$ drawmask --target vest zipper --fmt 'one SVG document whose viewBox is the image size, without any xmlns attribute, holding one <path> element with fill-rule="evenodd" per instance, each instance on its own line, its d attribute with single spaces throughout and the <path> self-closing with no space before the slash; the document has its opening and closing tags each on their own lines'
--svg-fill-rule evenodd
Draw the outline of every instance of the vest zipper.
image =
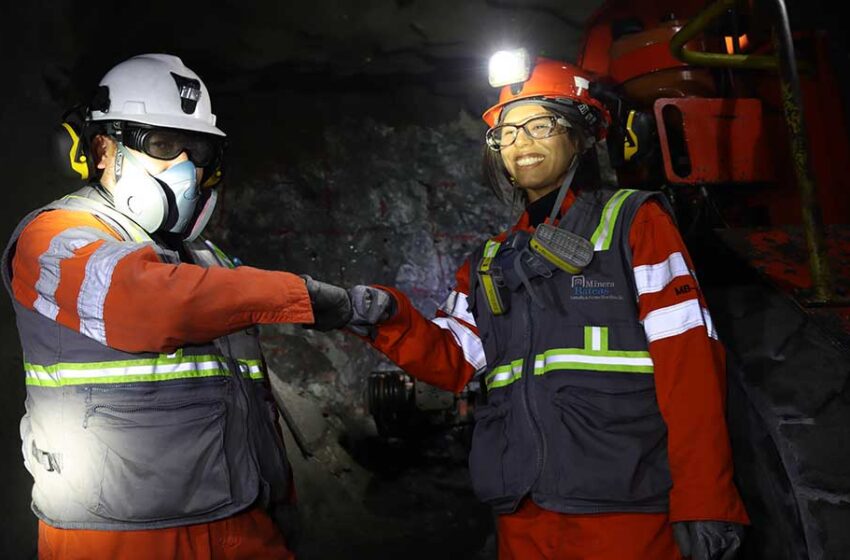
<svg viewBox="0 0 850 560">
<path fill-rule="evenodd" d="M 97 415 L 118 418 L 112 414 L 100 411 L 110 411 L 120 413 L 132 413 L 142 411 L 161 411 L 163 412 L 209 405 L 219 405 L 224 406 L 224 401 L 211 399 L 200 401 L 194 401 L 188 400 L 171 403 L 164 405 L 140 406 L 136 405 L 121 405 L 117 404 L 109 405 L 95 405 L 87 410 L 84 419 L 82 427 L 87 430 L 89 419 L 93 416 Z"/>
<path fill-rule="evenodd" d="M 103 386 L 93 385 L 86 388 L 89 393 L 106 393 L 113 392 L 117 389 L 137 389 L 141 391 L 148 391 L 150 387 L 141 387 L 139 382 L 129 382 L 127 383 L 111 383 Z M 178 387 L 195 386 L 199 386 L 199 381 L 195 379 L 179 380 L 157 381 L 152 383 L 168 383 L 167 388 Z M 222 385 L 226 383 L 226 379 L 220 376 L 204 378 L 201 386 L 206 387 L 212 385 Z"/>
<path fill-rule="evenodd" d="M 534 486 L 541 475 L 546 453 L 545 439 L 539 426 L 533 401 L 529 395 L 534 371 L 535 358 L 533 354 L 534 348 L 533 324 L 530 311 L 533 304 L 530 294 L 525 293 L 525 305 L 523 309 L 523 317 L 526 323 L 525 335 L 526 339 L 527 355 L 523 368 L 523 402 L 530 427 L 537 438 L 536 453 L 536 463 L 535 474 L 531 482 L 520 498 L 528 494 Z"/>
</svg>

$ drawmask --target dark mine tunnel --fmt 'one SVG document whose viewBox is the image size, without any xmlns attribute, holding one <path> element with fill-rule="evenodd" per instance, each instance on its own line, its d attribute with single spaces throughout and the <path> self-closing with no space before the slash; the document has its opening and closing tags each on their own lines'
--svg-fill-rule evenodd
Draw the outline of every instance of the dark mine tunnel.
<svg viewBox="0 0 850 560">
<path fill-rule="evenodd" d="M 0 223 L 8 297 L 0 298 L 2 344 L 0 559 L 209 558 L 549 560 L 848 560 L 850 550 L 850 42 L 835 4 L 824 0 L 420 0 L 94 3 L 3 0 L 0 22 L 3 50 L 0 125 L 6 198 Z M 136 212 L 139 186 L 156 191 L 154 219 Z M 209 200 L 216 208 L 201 237 L 186 239 Z M 176 117 L 151 110 L 169 94 Z M 157 70 L 165 83 L 138 77 Z M 292 473 L 279 454 L 281 436 Z"/>
</svg>

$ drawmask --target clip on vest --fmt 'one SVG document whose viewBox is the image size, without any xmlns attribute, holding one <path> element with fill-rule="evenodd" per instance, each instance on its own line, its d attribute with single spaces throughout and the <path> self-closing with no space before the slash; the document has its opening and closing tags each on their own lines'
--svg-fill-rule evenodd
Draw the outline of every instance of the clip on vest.
<svg viewBox="0 0 850 560">
<path fill-rule="evenodd" d="M 48 472 L 54 472 L 61 473 L 61 467 L 58 454 L 52 453 L 39 449 L 36 445 L 35 441 L 33 441 L 31 447 L 31 454 L 40 465 Z"/>
<path fill-rule="evenodd" d="M 488 307 L 493 315 L 504 315 L 509 311 L 510 305 L 510 294 L 502 276 L 500 267 L 492 267 L 493 257 L 484 257 L 477 271 L 479 280 L 484 290 Z"/>
<path fill-rule="evenodd" d="M 574 233 L 547 223 L 538 225 L 529 243 L 532 250 L 559 268 L 571 274 L 579 274 L 592 260 L 594 253 L 594 247 L 589 241 Z"/>
</svg>

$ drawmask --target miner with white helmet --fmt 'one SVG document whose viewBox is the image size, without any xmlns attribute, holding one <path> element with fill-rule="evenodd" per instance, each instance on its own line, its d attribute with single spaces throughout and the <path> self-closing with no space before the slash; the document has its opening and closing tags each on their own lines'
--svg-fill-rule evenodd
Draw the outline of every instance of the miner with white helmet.
<svg viewBox="0 0 850 560">
<path fill-rule="evenodd" d="M 23 350 L 27 401 L 21 425 L 23 459 L 34 480 L 32 508 L 39 520 L 39 558 L 98 558 L 116 560 L 160 558 L 294 558 L 282 533 L 290 528 L 294 490 L 255 324 L 300 323 L 322 330 L 345 324 L 351 312 L 346 291 L 294 274 L 237 266 L 201 233 L 215 204 L 225 133 L 218 128 L 206 85 L 176 56 L 149 53 L 122 62 L 106 73 L 88 106 L 66 120 L 67 160 L 87 183 L 81 189 L 27 215 L 16 229 L 3 256 L 3 278 L 13 300 Z"/>
</svg>

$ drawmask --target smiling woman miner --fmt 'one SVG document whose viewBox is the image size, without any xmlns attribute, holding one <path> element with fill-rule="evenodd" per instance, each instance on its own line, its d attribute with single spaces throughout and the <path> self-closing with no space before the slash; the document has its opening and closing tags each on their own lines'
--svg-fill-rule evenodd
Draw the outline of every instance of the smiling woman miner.
<svg viewBox="0 0 850 560">
<path fill-rule="evenodd" d="M 489 176 L 496 192 L 511 192 L 526 209 L 514 227 L 478 247 L 458 271 L 456 286 L 434 319 L 424 319 L 400 291 L 385 287 L 356 286 L 350 290 L 355 313 L 350 329 L 369 335 L 370 342 L 413 376 L 444 389 L 459 391 L 478 373 L 488 400 L 478 411 L 469 465 L 474 489 L 497 512 L 500 559 L 578 559 L 645 560 L 733 558 L 748 518 L 732 480 L 730 448 L 724 416 L 725 372 L 723 351 L 692 270 L 692 263 L 662 196 L 652 192 L 604 189 L 587 173 L 577 173 L 582 155 L 604 136 L 611 117 L 602 105 L 588 93 L 592 77 L 572 65 L 540 58 L 524 79 L 503 86 L 498 104 L 486 111 Z"/>
</svg>

